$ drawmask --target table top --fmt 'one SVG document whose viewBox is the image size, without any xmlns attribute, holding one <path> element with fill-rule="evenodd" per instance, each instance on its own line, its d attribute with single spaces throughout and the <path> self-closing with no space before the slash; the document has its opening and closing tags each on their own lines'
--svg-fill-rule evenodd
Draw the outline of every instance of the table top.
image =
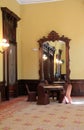
<svg viewBox="0 0 84 130">
<path fill-rule="evenodd" d="M 44 87 L 45 89 L 56 90 L 60 90 L 64 88 L 62 85 L 45 85 Z"/>
<path fill-rule="evenodd" d="M 54 81 L 53 84 L 65 84 L 65 81 Z"/>
</svg>

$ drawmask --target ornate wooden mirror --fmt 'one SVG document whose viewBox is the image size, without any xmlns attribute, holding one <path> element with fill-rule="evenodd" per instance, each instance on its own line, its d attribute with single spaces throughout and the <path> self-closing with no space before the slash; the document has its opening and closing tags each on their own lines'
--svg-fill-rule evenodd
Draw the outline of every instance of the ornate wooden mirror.
<svg viewBox="0 0 84 130">
<path fill-rule="evenodd" d="M 46 38 L 44 35 L 42 38 L 38 40 L 39 46 L 39 55 L 40 53 L 39 62 L 39 72 L 40 80 L 47 80 L 51 82 L 58 80 L 64 80 L 69 81 L 70 77 L 69 79 L 70 74 L 69 63 L 69 44 L 70 40 L 69 38 L 64 36 L 65 35 L 60 36 L 57 32 L 53 31 L 51 31 Z"/>
</svg>

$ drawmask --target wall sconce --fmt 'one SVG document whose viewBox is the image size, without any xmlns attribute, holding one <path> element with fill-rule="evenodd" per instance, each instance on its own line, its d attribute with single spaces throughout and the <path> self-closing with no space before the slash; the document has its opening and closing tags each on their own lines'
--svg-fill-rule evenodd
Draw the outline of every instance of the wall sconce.
<svg viewBox="0 0 84 130">
<path fill-rule="evenodd" d="M 2 53 L 7 50 L 10 45 L 9 44 L 6 39 L 2 39 L 0 42 L 0 53 Z"/>
</svg>

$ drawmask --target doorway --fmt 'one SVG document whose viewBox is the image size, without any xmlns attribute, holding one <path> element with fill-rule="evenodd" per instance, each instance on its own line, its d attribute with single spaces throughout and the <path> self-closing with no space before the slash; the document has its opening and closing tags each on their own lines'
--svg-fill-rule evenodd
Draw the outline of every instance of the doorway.
<svg viewBox="0 0 84 130">
<path fill-rule="evenodd" d="M 8 43 L 9 41 L 10 46 L 8 50 L 4 52 L 3 57 L 3 78 L 5 89 L 6 100 L 9 100 L 12 96 L 12 98 L 18 96 L 17 78 L 17 49 L 16 34 L 17 23 L 20 19 L 16 14 L 7 8 L 5 7 L 3 7 L 1 8 L 2 12 L 3 32 L 3 38 L 7 39 Z"/>
<path fill-rule="evenodd" d="M 6 92 L 6 97 L 7 99 L 15 97 L 18 95 L 18 92 L 17 89 L 18 91 L 17 86 L 17 46 L 13 44 L 10 43 L 10 46 L 8 50 L 6 52 L 5 50 L 4 57 L 4 77 Z"/>
</svg>

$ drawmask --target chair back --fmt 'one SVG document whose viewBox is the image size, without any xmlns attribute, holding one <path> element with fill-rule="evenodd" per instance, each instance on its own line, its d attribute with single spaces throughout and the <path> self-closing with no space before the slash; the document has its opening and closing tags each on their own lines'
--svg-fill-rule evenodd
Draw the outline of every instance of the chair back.
<svg viewBox="0 0 84 130">
<path fill-rule="evenodd" d="M 36 91 L 31 91 L 30 92 L 29 87 L 26 83 L 26 88 L 28 96 L 27 102 L 28 101 L 36 101 Z"/>
<path fill-rule="evenodd" d="M 25 87 L 26 85 L 27 94 L 31 93 L 30 92 L 29 87 L 26 83 Z"/>
</svg>

